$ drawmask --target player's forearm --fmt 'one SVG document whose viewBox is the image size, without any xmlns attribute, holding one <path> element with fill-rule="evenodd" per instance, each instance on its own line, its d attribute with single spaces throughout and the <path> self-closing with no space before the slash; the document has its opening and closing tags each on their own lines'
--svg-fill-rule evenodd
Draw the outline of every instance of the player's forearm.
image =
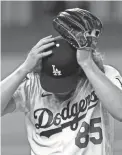
<svg viewBox="0 0 122 155">
<path fill-rule="evenodd" d="M 86 64 L 82 65 L 82 67 L 90 82 L 94 88 L 95 91 L 98 97 L 101 101 L 104 106 L 111 114 L 114 118 L 120 121 L 122 121 L 122 91 L 109 80 L 105 75 L 96 65 L 92 60 L 91 62 L 90 62 Z"/>
<path fill-rule="evenodd" d="M 26 76 L 27 75 L 27 71 L 24 69 L 23 65 L 21 66 L 10 75 L 3 80 L 0 85 L 1 85 L 1 112 L 3 112 L 12 96 L 22 81 Z"/>
</svg>

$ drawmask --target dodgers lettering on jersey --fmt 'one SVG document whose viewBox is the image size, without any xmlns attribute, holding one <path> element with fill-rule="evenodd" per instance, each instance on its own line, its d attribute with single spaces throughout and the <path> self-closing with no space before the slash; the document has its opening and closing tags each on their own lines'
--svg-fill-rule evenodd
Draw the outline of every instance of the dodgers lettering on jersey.
<svg viewBox="0 0 122 155">
<path fill-rule="evenodd" d="M 71 103 L 71 101 L 67 101 L 69 102 L 65 103 L 66 105 L 66 107 L 63 107 L 61 111 L 62 112 L 59 112 L 54 115 L 52 111 L 50 109 L 46 108 L 40 108 L 35 110 L 34 113 L 34 117 L 36 122 L 35 127 L 38 129 L 42 128 L 47 129 L 52 126 L 54 125 L 56 127 L 60 125 L 60 127 L 49 130 L 43 131 L 40 134 L 40 136 L 47 136 L 48 138 L 52 135 L 62 131 L 64 128 L 69 127 L 70 127 L 70 129 L 74 131 L 75 130 L 78 128 L 79 121 L 83 119 L 86 115 L 87 111 L 96 106 L 97 104 L 98 99 L 93 90 L 90 95 L 86 96 L 86 98 L 85 99 L 81 99 L 80 101 L 75 103 Z M 61 123 L 61 120 L 65 121 L 66 120 L 70 120 L 70 121 L 63 123 Z M 47 119 L 45 122 L 43 121 L 46 116 L 45 116 L 46 114 L 48 118 Z M 74 118 L 71 120 L 69 119 Z"/>
<path fill-rule="evenodd" d="M 29 80 L 23 82 L 23 83 L 14 94 L 14 98 L 16 102 L 16 111 L 24 111 L 25 113 L 26 124 L 27 128 L 28 140 L 30 144 L 31 148 L 31 155 L 41 155 L 39 154 L 46 155 L 92 155 L 90 154 L 99 155 L 112 155 L 112 144 L 114 132 L 113 127 L 113 118 L 109 114 L 106 109 L 103 108 L 102 104 L 97 97 L 95 91 L 87 79 L 82 87 L 80 82 L 73 96 L 67 100 L 60 104 L 53 102 L 53 94 L 47 95 L 43 95 L 46 93 L 41 87 L 39 77 L 38 75 L 30 74 L 29 76 Z M 115 84 L 121 89 L 121 78 L 117 70 L 109 66 L 105 66 L 106 76 Z"/>
</svg>

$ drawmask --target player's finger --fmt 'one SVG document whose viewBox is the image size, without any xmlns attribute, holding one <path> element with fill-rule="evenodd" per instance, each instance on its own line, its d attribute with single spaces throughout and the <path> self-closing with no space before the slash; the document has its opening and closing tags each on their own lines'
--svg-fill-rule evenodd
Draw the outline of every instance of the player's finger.
<svg viewBox="0 0 122 155">
<path fill-rule="evenodd" d="M 49 38 L 42 41 L 41 44 L 38 44 L 38 48 L 39 47 L 43 45 L 47 44 L 51 42 L 55 42 L 63 37 L 59 36 L 58 36 L 54 38 Z"/>
<path fill-rule="evenodd" d="M 64 38 L 61 36 L 56 36 L 58 37 L 54 37 L 55 42 L 56 41 Z"/>
<path fill-rule="evenodd" d="M 34 48 L 38 48 L 43 45 L 47 44 L 51 42 L 54 42 L 61 39 L 63 37 L 59 36 L 56 36 L 58 37 L 51 38 L 51 37 L 44 39 L 40 40 L 34 47 Z"/>
<path fill-rule="evenodd" d="M 51 35 L 48 36 L 44 38 L 39 40 L 37 43 L 32 49 L 35 49 L 42 45 L 43 45 L 44 40 L 49 39 L 53 36 Z"/>
<path fill-rule="evenodd" d="M 43 45 L 47 44 L 51 42 L 54 42 L 60 38 L 59 35 L 58 37 L 52 38 L 47 38 L 40 41 L 36 44 L 36 48 L 37 48 Z"/>
<path fill-rule="evenodd" d="M 51 35 L 48 36 L 42 39 L 52 38 L 51 37 L 53 36 Z"/>
<path fill-rule="evenodd" d="M 38 57 L 42 58 L 50 55 L 51 53 L 52 55 L 52 53 L 51 49 L 50 51 L 41 53 L 42 54 L 38 54 L 41 56 Z"/>
<path fill-rule="evenodd" d="M 63 37 L 59 36 L 56 36 L 58 37 L 55 37 L 43 40 L 42 43 L 43 41 L 43 45 L 48 43 L 51 42 L 56 42 L 56 41 L 61 39 Z"/>
<path fill-rule="evenodd" d="M 43 52 L 47 49 L 51 47 L 55 46 L 55 42 L 51 42 L 51 43 L 46 44 L 40 47 L 35 51 L 38 53 Z"/>
<path fill-rule="evenodd" d="M 58 36 L 56 37 L 50 37 L 44 38 L 43 37 L 42 42 L 46 43 L 44 42 L 48 41 L 55 41 L 63 38 L 61 37 L 63 36 Z"/>
</svg>

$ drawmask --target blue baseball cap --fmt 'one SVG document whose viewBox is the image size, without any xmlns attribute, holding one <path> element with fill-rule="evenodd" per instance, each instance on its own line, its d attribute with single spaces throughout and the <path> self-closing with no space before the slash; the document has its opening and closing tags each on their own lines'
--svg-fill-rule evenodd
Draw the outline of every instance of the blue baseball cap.
<svg viewBox="0 0 122 155">
<path fill-rule="evenodd" d="M 49 92 L 56 93 L 62 93 L 70 91 L 76 87 L 78 78 L 79 65 L 78 65 L 76 57 L 76 49 L 70 45 L 67 41 L 62 38 L 57 41 L 55 47 L 51 48 L 52 52 L 53 51 L 51 55 L 42 59 L 42 68 L 40 76 L 41 85 L 43 89 Z"/>
</svg>

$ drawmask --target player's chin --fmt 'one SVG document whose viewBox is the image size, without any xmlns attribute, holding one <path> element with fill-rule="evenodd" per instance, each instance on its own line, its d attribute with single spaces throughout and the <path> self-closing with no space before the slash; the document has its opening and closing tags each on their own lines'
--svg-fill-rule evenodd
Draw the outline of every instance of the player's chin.
<svg viewBox="0 0 122 155">
<path fill-rule="evenodd" d="M 72 90 L 71 90 L 67 92 L 60 93 L 56 93 L 54 94 L 58 97 L 64 97 L 69 95 L 73 93 L 74 89 Z"/>
<path fill-rule="evenodd" d="M 55 93 L 55 95 L 60 96 L 65 96 L 71 93 L 70 92 L 70 91 L 66 92 L 60 93 Z"/>
</svg>

